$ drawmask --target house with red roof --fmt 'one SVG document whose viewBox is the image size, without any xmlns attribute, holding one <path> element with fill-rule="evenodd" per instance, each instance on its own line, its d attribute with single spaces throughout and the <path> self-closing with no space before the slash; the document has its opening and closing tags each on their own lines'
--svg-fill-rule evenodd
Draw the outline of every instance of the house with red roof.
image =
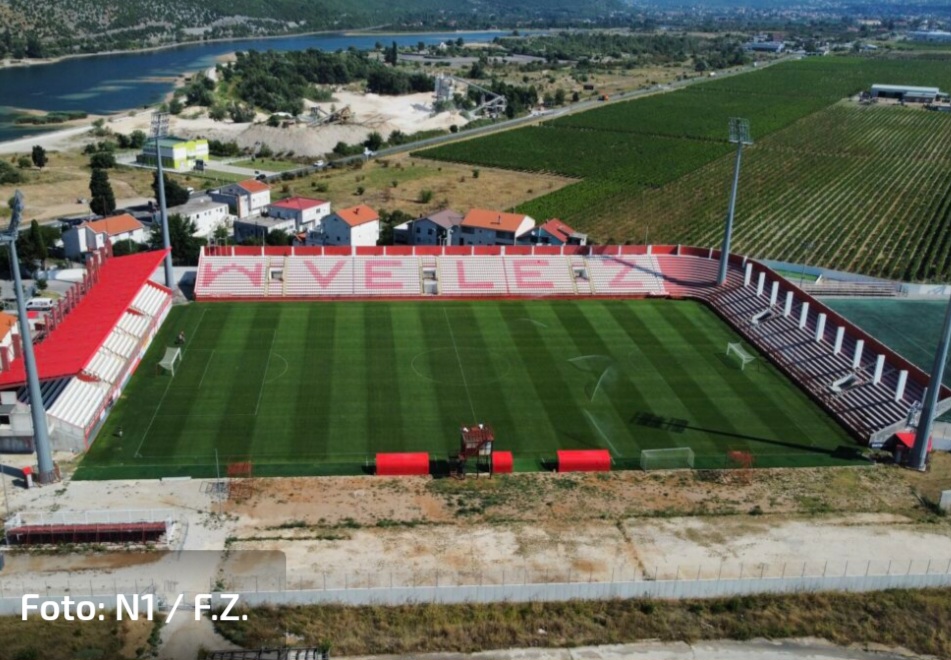
<svg viewBox="0 0 951 660">
<path fill-rule="evenodd" d="M 532 230 L 527 237 L 527 242 L 531 244 L 559 246 L 568 245 L 586 245 L 588 238 L 586 234 L 578 232 L 559 219 L 553 218 Z"/>
<path fill-rule="evenodd" d="M 308 232 L 305 245 L 334 245 L 373 246 L 378 243 L 380 232 L 380 221 L 379 214 L 371 208 L 363 204 L 333 212 L 321 220 L 319 229 Z"/>
<path fill-rule="evenodd" d="M 296 196 L 271 203 L 268 208 L 267 215 L 274 219 L 293 220 L 295 233 L 305 232 L 318 226 L 321 220 L 331 213 L 331 205 L 329 201 Z"/>
<path fill-rule="evenodd" d="M 452 245 L 514 245 L 522 237 L 529 233 L 535 226 L 535 220 L 525 214 L 507 213 L 485 209 L 471 209 L 464 217 L 458 228 L 452 235 Z"/>
<path fill-rule="evenodd" d="M 210 196 L 213 201 L 228 203 L 230 212 L 240 218 L 255 216 L 261 215 L 271 203 L 270 185 L 252 178 L 236 183 L 227 185 L 211 192 Z"/>
<path fill-rule="evenodd" d="M 64 231 L 62 238 L 66 257 L 70 259 L 76 259 L 85 253 L 94 251 L 104 247 L 107 239 L 113 244 L 123 240 L 129 240 L 139 243 L 145 242 L 148 238 L 148 233 L 141 222 L 129 214 L 122 214 L 84 223 Z"/>
</svg>

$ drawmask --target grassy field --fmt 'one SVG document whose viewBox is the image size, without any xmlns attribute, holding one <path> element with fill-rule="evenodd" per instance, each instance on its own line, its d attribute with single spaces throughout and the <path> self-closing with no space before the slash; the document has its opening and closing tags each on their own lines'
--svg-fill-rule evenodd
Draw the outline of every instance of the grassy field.
<svg viewBox="0 0 951 660">
<path fill-rule="evenodd" d="M 412 654 L 431 652 L 473 652 L 495 649 L 616 644 L 641 640 L 686 641 L 736 639 L 822 638 L 843 646 L 880 644 L 947 659 L 951 653 L 951 592 L 947 588 L 877 592 L 739 596 L 719 599 L 671 601 L 644 599 L 575 600 L 565 603 L 514 603 L 447 605 L 425 604 L 396 607 L 370 606 L 366 607 L 318 606 L 257 608 L 249 613 L 247 621 L 215 624 L 219 632 L 245 648 L 281 645 L 286 630 L 312 645 L 327 641 L 333 644 L 333 653 L 341 655 Z"/>
<path fill-rule="evenodd" d="M 518 470 L 540 469 L 561 448 L 605 448 L 613 453 L 616 467 L 637 467 L 641 449 L 689 446 L 696 452 L 696 467 L 727 467 L 729 450 L 752 451 L 759 466 L 833 465 L 855 461 L 853 443 L 835 423 L 762 359 L 744 371 L 724 355 L 727 342 L 738 340 L 710 310 L 696 303 L 663 301 L 459 302 L 455 303 L 193 304 L 175 309 L 78 470 L 77 478 L 120 478 L 171 475 L 214 476 L 216 455 L 221 464 L 251 459 L 259 475 L 351 473 L 362 471 L 377 452 L 424 451 L 443 459 L 457 446 L 459 425 L 483 421 L 496 426 L 497 448 L 513 450 Z M 183 360 L 175 377 L 155 374 L 158 358 L 180 329 L 188 336 Z"/>
<path fill-rule="evenodd" d="M 606 106 L 530 127 L 421 151 L 421 156 L 443 160 L 564 174 L 584 180 L 520 205 L 517 209 L 539 220 L 557 216 L 600 242 L 641 241 L 646 232 L 653 242 L 719 246 L 734 158 L 726 138 L 729 117 L 747 117 L 756 145 L 746 152 L 738 204 L 734 249 L 753 256 L 796 261 L 910 280 L 942 280 L 951 277 L 951 161 L 947 147 L 951 139 L 951 115 L 895 106 L 862 107 L 841 100 L 885 79 L 944 87 L 951 85 L 951 68 L 939 54 L 916 57 L 867 58 L 847 57 L 814 58 L 779 64 L 760 71 L 699 84 L 674 92 Z"/>
</svg>

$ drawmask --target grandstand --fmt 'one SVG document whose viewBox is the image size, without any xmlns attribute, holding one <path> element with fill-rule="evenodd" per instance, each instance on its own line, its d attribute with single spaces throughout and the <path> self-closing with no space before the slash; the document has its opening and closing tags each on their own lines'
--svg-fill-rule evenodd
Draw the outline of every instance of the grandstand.
<svg viewBox="0 0 951 660">
<path fill-rule="evenodd" d="M 131 376 L 169 311 L 172 297 L 170 290 L 149 280 L 166 254 L 163 250 L 110 259 L 107 252 L 96 255 L 95 282 L 68 296 L 69 303 L 57 316 L 57 324 L 36 347 L 36 360 L 54 449 L 80 451 L 87 449 L 99 425 Z M 22 356 L 14 361 L 8 370 L 0 374 L 0 389 L 17 391 L 22 406 L 30 405 Z"/>
<path fill-rule="evenodd" d="M 386 297 L 429 299 L 532 297 L 638 297 L 661 296 L 701 300 L 791 378 L 863 443 L 878 446 L 906 425 L 909 409 L 923 398 L 928 375 L 768 267 L 733 255 L 725 287 L 715 287 L 719 254 L 715 251 L 677 246 L 617 246 L 413 247 L 361 248 L 219 248 L 202 252 L 196 288 L 197 300 L 263 300 L 370 299 Z M 266 272 L 280 262 L 281 296 L 267 286 Z M 941 398 L 948 401 L 951 390 L 944 388 Z"/>
</svg>

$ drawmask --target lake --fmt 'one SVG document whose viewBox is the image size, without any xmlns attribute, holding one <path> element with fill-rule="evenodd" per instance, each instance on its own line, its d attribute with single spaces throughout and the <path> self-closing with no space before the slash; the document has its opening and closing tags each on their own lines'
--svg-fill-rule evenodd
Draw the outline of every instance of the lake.
<svg viewBox="0 0 951 660">
<path fill-rule="evenodd" d="M 0 89 L 7 107 L 0 107 L 0 142 L 34 135 L 57 127 L 17 126 L 12 123 L 17 108 L 50 111 L 82 110 L 92 114 L 107 114 L 147 107 L 159 102 L 174 88 L 175 78 L 186 72 L 193 72 L 213 66 L 220 56 L 237 51 L 260 50 L 289 51 L 313 48 L 330 51 L 352 47 L 362 50 L 372 49 L 377 42 L 389 45 L 394 41 L 401 46 L 412 45 L 422 42 L 428 45 L 461 38 L 466 42 L 487 41 L 509 32 L 448 33 L 356 35 L 340 34 L 322 34 L 190 44 L 159 50 L 108 54 L 65 59 L 53 64 L 0 68 Z"/>
</svg>

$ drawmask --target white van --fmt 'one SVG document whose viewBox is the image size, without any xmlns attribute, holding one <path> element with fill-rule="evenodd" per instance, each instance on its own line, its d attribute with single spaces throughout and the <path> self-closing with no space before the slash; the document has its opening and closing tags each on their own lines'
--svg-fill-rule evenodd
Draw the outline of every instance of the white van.
<svg viewBox="0 0 951 660">
<path fill-rule="evenodd" d="M 32 298 L 26 302 L 26 310 L 33 310 L 46 311 L 51 310 L 54 305 L 54 300 L 49 298 L 38 298 Z"/>
</svg>

